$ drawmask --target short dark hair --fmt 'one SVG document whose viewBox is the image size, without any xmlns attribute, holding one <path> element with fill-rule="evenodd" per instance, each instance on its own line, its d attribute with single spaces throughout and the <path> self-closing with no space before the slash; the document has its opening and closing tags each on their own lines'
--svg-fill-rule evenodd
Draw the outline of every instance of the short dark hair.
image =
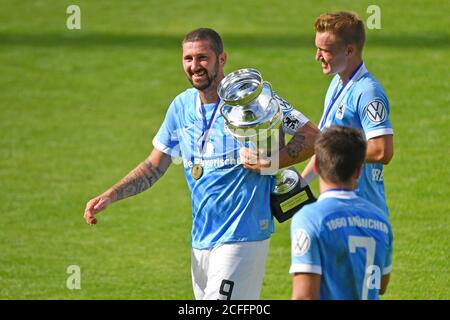
<svg viewBox="0 0 450 320">
<path fill-rule="evenodd" d="M 208 40 L 211 46 L 211 49 L 218 55 L 219 55 L 224 52 L 223 51 L 223 44 L 222 40 L 220 36 L 217 32 L 212 29 L 208 28 L 199 28 L 192 31 L 187 34 L 186 35 L 183 40 L 182 43 L 183 44 L 187 42 L 192 42 L 204 40 Z"/>
<path fill-rule="evenodd" d="M 315 144 L 315 148 L 316 162 L 319 174 L 324 180 L 335 183 L 349 183 L 354 173 L 363 163 L 365 159 L 367 143 L 361 132 L 353 128 L 337 126 L 332 126 L 320 135 Z"/>
<path fill-rule="evenodd" d="M 338 11 L 340 12 L 325 13 L 320 15 L 315 22 L 315 28 L 316 32 L 331 32 L 336 35 L 343 45 L 354 44 L 360 53 L 362 52 L 365 41 L 365 35 L 364 24 L 358 15 L 354 12 Z"/>
</svg>

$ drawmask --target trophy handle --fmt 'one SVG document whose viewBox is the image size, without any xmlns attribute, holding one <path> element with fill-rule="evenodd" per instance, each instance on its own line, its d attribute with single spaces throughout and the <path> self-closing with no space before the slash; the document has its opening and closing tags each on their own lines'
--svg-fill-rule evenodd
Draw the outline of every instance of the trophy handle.
<svg viewBox="0 0 450 320">
<path fill-rule="evenodd" d="M 227 124 L 229 123 L 228 120 L 223 111 L 223 107 L 226 105 L 224 101 L 222 99 L 219 104 L 219 108 L 218 106 L 221 115 L 223 118 L 225 123 Z"/>
<path fill-rule="evenodd" d="M 262 84 L 262 88 L 265 84 L 266 85 L 269 87 L 270 91 L 271 97 L 274 98 L 272 86 L 271 86 L 270 82 L 266 81 L 263 81 Z"/>
</svg>

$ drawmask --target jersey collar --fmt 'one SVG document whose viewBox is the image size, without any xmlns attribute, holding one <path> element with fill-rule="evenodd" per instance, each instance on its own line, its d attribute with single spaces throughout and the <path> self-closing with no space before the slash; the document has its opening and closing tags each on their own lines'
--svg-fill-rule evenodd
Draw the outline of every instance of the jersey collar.
<svg viewBox="0 0 450 320">
<path fill-rule="evenodd" d="M 209 105 L 213 106 L 217 104 L 215 103 L 202 104 L 200 97 L 199 91 L 197 90 L 196 89 L 195 106 L 195 110 L 196 116 L 200 119 L 204 118 L 203 117 L 202 113 L 203 115 L 202 105 Z"/>
<path fill-rule="evenodd" d="M 357 197 L 355 192 L 354 191 L 344 190 L 329 190 L 324 192 L 319 196 L 318 201 L 320 201 L 327 198 L 331 198 L 348 199 L 353 199 Z"/>
<path fill-rule="evenodd" d="M 354 82 L 358 81 L 361 77 L 367 73 L 368 71 L 365 65 L 364 61 L 361 61 L 362 64 L 359 69 L 353 76 L 350 80 L 350 81 Z M 340 77 L 339 80 L 340 82 Z"/>
</svg>

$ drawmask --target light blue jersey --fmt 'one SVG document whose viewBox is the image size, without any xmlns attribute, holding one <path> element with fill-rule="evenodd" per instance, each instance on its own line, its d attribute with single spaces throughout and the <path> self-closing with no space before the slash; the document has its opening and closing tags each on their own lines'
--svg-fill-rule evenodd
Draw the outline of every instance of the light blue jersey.
<svg viewBox="0 0 450 320">
<path fill-rule="evenodd" d="M 367 140 L 380 136 L 394 134 L 389 117 L 390 108 L 389 103 L 382 86 L 367 70 L 363 63 L 353 77 L 347 84 L 346 88 L 342 88 L 339 75 L 334 77 L 328 89 L 325 100 L 324 107 L 324 112 L 320 124 L 321 131 L 332 125 L 351 127 L 363 131 Z M 355 192 L 362 197 L 368 200 L 383 210 L 387 217 L 389 213 L 386 202 L 384 188 L 383 165 L 379 163 L 365 163 L 362 169 L 361 175 Z M 341 95 L 337 95 L 342 90 Z"/>
<path fill-rule="evenodd" d="M 191 246 L 196 249 L 212 248 L 222 243 L 263 240 L 269 238 L 274 229 L 274 224 L 270 209 L 270 193 L 274 185 L 274 180 L 272 176 L 255 173 L 243 168 L 239 156 L 240 146 L 230 134 L 224 131 L 224 120 L 217 108 L 217 104 L 201 105 L 198 90 L 191 88 L 177 96 L 170 105 L 164 121 L 153 142 L 155 148 L 174 157 L 182 157 L 187 182 L 191 192 L 193 221 Z M 203 174 L 197 181 L 191 177 L 191 171 L 194 164 L 202 164 Z M 279 99 L 284 114 L 292 114 L 297 111 Z M 293 126 L 293 121 L 284 122 L 288 125 Z M 210 125 L 211 130 L 205 130 Z"/>
<path fill-rule="evenodd" d="M 381 276 L 390 273 L 392 268 L 392 247 L 393 237 L 390 223 L 381 210 L 366 200 L 357 196 L 353 191 L 331 190 L 320 195 L 317 202 L 307 205 L 294 215 L 291 224 L 291 260 L 290 273 L 312 273 L 321 275 L 320 294 L 320 299 L 379 299 Z"/>
</svg>

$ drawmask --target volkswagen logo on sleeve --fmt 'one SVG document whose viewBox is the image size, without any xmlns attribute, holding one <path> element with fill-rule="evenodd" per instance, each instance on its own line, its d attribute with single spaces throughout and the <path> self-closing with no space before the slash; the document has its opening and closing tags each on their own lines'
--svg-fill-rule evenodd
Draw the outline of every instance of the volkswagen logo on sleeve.
<svg viewBox="0 0 450 320">
<path fill-rule="evenodd" d="M 379 123 L 385 120 L 387 115 L 387 112 L 383 102 L 382 102 L 378 100 L 374 100 L 368 104 L 366 111 L 368 117 L 372 122 Z"/>
</svg>

